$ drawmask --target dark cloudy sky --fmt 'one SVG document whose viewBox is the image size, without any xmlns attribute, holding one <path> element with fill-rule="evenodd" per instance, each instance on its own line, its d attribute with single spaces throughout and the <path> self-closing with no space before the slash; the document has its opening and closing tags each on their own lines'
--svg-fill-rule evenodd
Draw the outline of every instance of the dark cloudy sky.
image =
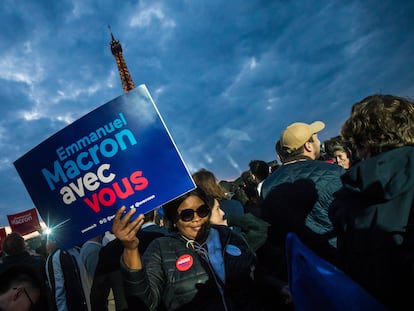
<svg viewBox="0 0 414 311">
<path fill-rule="evenodd" d="M 249 161 L 253 159 L 275 160 L 274 144 L 284 127 L 296 121 L 308 122 L 323 120 L 327 128 L 319 134 L 321 140 L 336 136 L 353 103 L 373 93 L 387 93 L 414 98 L 414 2 L 397 0 L 301 1 L 229 0 L 187 1 L 82 0 L 36 1 L 2 0 L 0 43 L 0 226 L 8 225 L 6 215 L 33 208 L 33 204 L 13 165 L 14 161 L 51 135 L 90 111 L 123 93 L 115 61 L 109 49 L 110 36 L 107 25 L 111 25 L 114 35 L 122 44 L 125 59 L 135 84 L 146 84 L 190 171 L 206 168 L 214 172 L 219 179 L 233 180 L 248 168 Z"/>
</svg>

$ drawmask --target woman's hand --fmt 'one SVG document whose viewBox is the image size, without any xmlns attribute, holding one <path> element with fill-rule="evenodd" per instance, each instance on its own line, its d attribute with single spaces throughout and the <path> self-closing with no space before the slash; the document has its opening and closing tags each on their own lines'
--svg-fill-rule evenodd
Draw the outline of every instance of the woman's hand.
<svg viewBox="0 0 414 311">
<path fill-rule="evenodd" d="M 112 230 L 113 234 L 123 243 L 124 249 L 131 250 L 137 250 L 139 242 L 139 240 L 136 235 L 138 231 L 141 227 L 144 221 L 144 215 L 140 214 L 137 218 L 130 222 L 130 218 L 135 214 L 136 210 L 135 208 L 131 208 L 129 212 L 122 217 L 122 215 L 127 208 L 123 205 L 116 213 L 115 217 L 113 221 Z"/>
</svg>

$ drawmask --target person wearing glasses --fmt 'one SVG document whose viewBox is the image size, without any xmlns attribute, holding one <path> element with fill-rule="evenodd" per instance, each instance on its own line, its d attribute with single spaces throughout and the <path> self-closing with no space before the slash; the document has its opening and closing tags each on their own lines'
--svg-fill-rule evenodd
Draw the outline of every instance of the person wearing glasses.
<svg viewBox="0 0 414 311">
<path fill-rule="evenodd" d="M 0 311 L 15 311 L 42 310 L 48 310 L 47 302 L 44 296 L 46 288 L 44 283 L 38 276 L 35 270 L 25 265 L 15 265 L 0 273 Z"/>
<path fill-rule="evenodd" d="M 197 188 L 162 206 L 166 219 L 172 223 L 172 232 L 166 236 L 153 240 L 144 253 L 140 254 L 138 250 L 139 240 L 136 234 L 143 224 L 144 215 L 140 215 L 133 220 L 130 219 L 136 212 L 135 208 L 125 213 L 125 207 L 121 207 L 117 212 L 113 222 L 112 231 L 125 247 L 121 259 L 121 267 L 127 296 L 135 296 L 143 300 L 150 310 L 261 310 L 257 289 L 253 276 L 255 271 L 255 255 L 243 238 L 224 225 L 212 225 L 209 220 L 214 200 L 207 196 L 203 190 Z"/>
</svg>

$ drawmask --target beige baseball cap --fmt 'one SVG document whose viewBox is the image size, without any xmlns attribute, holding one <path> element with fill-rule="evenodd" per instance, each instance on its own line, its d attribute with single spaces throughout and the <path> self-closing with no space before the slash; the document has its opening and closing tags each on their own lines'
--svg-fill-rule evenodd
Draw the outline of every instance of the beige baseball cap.
<svg viewBox="0 0 414 311">
<path fill-rule="evenodd" d="M 293 152 L 301 147 L 310 139 L 312 135 L 319 132 L 325 128 L 325 124 L 320 121 L 316 121 L 308 125 L 307 123 L 297 122 L 290 125 L 284 130 L 280 138 L 280 143 L 283 148 L 287 149 L 288 152 Z"/>
</svg>

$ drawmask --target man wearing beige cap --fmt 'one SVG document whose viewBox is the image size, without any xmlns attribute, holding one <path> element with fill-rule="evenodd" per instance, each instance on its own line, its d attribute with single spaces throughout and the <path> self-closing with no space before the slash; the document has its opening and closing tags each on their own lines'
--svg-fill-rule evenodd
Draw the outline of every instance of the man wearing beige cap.
<svg viewBox="0 0 414 311">
<path fill-rule="evenodd" d="M 265 180 L 262 187 L 263 201 L 261 207 L 262 218 L 271 224 L 268 241 L 276 251 L 272 253 L 274 257 L 277 252 L 277 258 L 266 258 L 270 262 L 285 261 L 285 239 L 288 232 L 293 232 L 297 234 L 303 243 L 319 255 L 335 264 L 336 260 L 336 236 L 333 232 L 333 227 L 328 217 L 328 209 L 334 194 L 342 185 L 340 177 L 345 171 L 342 167 L 318 160 L 320 156 L 320 143 L 317 133 L 324 129 L 325 124 L 319 120 L 309 124 L 298 122 L 289 125 L 282 133 L 278 142 L 277 151 L 283 164 Z M 285 269 L 276 273 L 282 279 L 287 277 L 286 264 L 283 264 Z M 266 256 L 272 256 L 270 251 Z"/>
</svg>

